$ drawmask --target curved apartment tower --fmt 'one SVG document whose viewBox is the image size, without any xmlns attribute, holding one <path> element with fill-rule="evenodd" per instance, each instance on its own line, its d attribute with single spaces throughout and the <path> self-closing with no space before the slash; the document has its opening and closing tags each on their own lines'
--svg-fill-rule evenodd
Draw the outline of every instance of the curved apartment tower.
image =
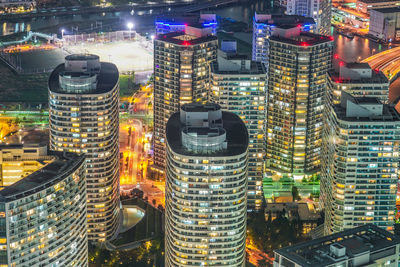
<svg viewBox="0 0 400 267">
<path fill-rule="evenodd" d="M 70 55 L 65 58 L 65 63 L 55 68 L 49 79 L 49 103 L 50 145 L 53 150 L 85 153 L 87 165 L 88 227 L 88 234 L 89 240 L 102 242 L 114 235 L 118 227 L 120 215 L 119 202 L 119 74 L 115 64 L 100 62 L 98 56 L 92 55 Z"/>
<path fill-rule="evenodd" d="M 245 266 L 245 245 L 246 231 L 248 147 L 249 140 L 247 130 L 241 119 L 235 114 L 228 112 L 222 112 L 220 106 L 216 104 L 187 104 L 182 106 L 180 112 L 173 114 L 166 125 L 167 149 L 166 192 L 166 266 L 241 266 Z"/>
<path fill-rule="evenodd" d="M 0 175 L 1 179 L 0 204 L 0 266 L 16 266 L 20 267 L 41 266 L 45 267 L 56 266 L 88 266 L 87 223 L 85 165 L 84 156 L 73 153 L 47 152 L 47 146 L 27 147 L 20 145 L 13 145 L 9 146 L 0 146 Z"/>
</svg>

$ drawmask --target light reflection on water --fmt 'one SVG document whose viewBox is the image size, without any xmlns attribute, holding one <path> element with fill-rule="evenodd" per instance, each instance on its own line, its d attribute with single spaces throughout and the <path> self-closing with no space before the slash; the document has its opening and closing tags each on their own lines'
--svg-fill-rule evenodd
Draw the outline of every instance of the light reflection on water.
<svg viewBox="0 0 400 267">
<path fill-rule="evenodd" d="M 362 59 L 366 58 L 372 55 L 372 53 L 378 53 L 383 51 L 387 49 L 387 47 L 372 41 L 368 39 L 355 36 L 354 39 L 350 39 L 341 35 L 334 34 L 335 40 L 335 52 L 342 58 L 347 61 L 357 61 L 359 56 Z"/>
</svg>

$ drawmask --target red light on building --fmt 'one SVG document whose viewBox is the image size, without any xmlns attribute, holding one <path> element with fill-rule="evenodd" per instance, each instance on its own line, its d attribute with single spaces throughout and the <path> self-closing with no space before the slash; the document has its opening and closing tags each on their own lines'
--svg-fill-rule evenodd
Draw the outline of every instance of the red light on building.
<svg viewBox="0 0 400 267">
<path fill-rule="evenodd" d="M 334 59 L 338 59 L 339 57 L 339 55 L 338 54 L 334 54 Z"/>
<path fill-rule="evenodd" d="M 300 27 L 303 25 L 299 24 L 297 26 L 298 28 L 302 28 Z"/>
<path fill-rule="evenodd" d="M 339 65 L 340 67 L 344 66 L 344 62 L 342 61 L 338 63 L 340 64 Z"/>
<path fill-rule="evenodd" d="M 329 36 L 329 38 L 332 42 L 334 39 L 334 37 L 333 36 Z"/>
<path fill-rule="evenodd" d="M 310 45 L 306 42 L 301 42 L 301 46 L 308 46 Z"/>
<path fill-rule="evenodd" d="M 187 46 L 190 45 L 190 42 L 187 41 L 183 41 L 183 45 Z"/>
</svg>

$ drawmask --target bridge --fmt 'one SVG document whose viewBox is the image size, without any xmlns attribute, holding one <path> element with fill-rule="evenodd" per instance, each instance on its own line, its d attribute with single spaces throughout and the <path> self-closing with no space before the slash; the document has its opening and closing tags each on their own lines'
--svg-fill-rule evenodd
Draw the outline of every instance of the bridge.
<svg viewBox="0 0 400 267">
<path fill-rule="evenodd" d="M 32 39 L 33 38 L 39 37 L 45 39 L 49 41 L 61 41 L 61 40 L 57 38 L 55 34 L 53 35 L 43 34 L 45 33 L 34 32 L 30 31 L 23 39 L 19 40 L 12 41 L 6 42 L 0 42 L 0 47 L 3 47 L 12 45 L 16 45 L 24 43 Z"/>
<path fill-rule="evenodd" d="M 400 74 L 400 47 L 396 47 L 379 53 L 365 59 L 360 62 L 367 63 L 371 66 L 372 69 L 381 70 L 386 76 L 392 83 Z"/>
</svg>

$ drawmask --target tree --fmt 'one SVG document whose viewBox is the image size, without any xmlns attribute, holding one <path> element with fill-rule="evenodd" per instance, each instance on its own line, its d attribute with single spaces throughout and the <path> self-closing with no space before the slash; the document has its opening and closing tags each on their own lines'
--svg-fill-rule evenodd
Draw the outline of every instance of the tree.
<svg viewBox="0 0 400 267">
<path fill-rule="evenodd" d="M 267 259 L 261 258 L 263 259 L 259 259 L 257 262 L 257 266 L 260 267 L 266 267 L 268 263 L 266 260 Z"/>
<path fill-rule="evenodd" d="M 299 195 L 298 188 L 296 186 L 292 186 L 292 196 L 294 203 L 296 200 L 300 200 L 301 199 Z"/>
</svg>

